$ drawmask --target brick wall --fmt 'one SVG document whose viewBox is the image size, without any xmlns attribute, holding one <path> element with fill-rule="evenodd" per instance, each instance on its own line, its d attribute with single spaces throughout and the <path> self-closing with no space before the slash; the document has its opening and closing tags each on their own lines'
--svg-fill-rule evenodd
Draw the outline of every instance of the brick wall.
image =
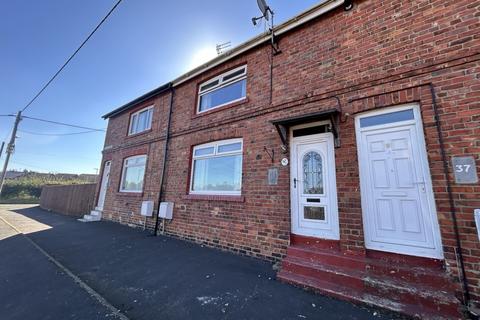
<svg viewBox="0 0 480 320">
<path fill-rule="evenodd" d="M 337 107 L 337 96 L 344 111 L 340 128 L 341 147 L 335 150 L 341 241 L 341 248 L 346 252 L 361 254 L 365 251 L 360 198 L 357 154 L 353 117 L 345 115 L 414 101 L 420 105 L 446 263 L 453 276 L 458 276 L 455 254 L 455 239 L 436 125 L 434 119 L 430 84 L 434 84 L 448 159 L 455 155 L 473 155 L 480 164 L 480 50 L 479 31 L 480 3 L 468 0 L 444 1 L 429 0 L 407 1 L 384 0 L 356 1 L 355 8 L 347 13 L 338 9 L 281 37 L 279 43 L 282 53 L 274 57 L 273 100 L 270 104 L 269 46 L 260 46 L 176 87 L 173 110 L 164 199 L 175 203 L 174 218 L 166 227 L 167 233 L 184 238 L 262 258 L 277 259 L 282 257 L 289 242 L 290 227 L 289 200 L 289 168 L 280 166 L 280 138 L 269 121 Z M 143 225 L 144 221 L 139 215 L 140 200 L 157 200 L 170 92 L 166 93 L 125 113 L 110 119 L 104 151 L 104 160 L 112 160 L 111 181 L 106 199 L 104 217 L 124 223 Z M 191 150 L 194 145 L 217 140 L 242 137 L 244 143 L 242 189 L 242 197 L 203 198 L 189 196 L 187 192 L 190 170 Z M 480 247 L 473 218 L 473 208 L 480 208 L 480 187 L 476 185 L 453 185 L 453 195 L 461 236 L 470 287 L 474 300 L 480 301 Z M 243 64 L 248 64 L 247 100 L 200 114 L 195 114 L 197 85 L 218 73 Z M 123 158 L 138 152 L 148 154 L 148 160 L 144 193 L 134 196 L 118 193 Z M 154 121 L 151 132 L 126 138 L 129 113 L 149 104 L 155 103 Z M 279 168 L 278 186 L 267 185 L 267 169 L 273 166 Z M 275 150 L 276 159 L 273 165 L 263 147 Z M 153 219 L 148 218 L 147 227 L 153 227 Z"/>
</svg>

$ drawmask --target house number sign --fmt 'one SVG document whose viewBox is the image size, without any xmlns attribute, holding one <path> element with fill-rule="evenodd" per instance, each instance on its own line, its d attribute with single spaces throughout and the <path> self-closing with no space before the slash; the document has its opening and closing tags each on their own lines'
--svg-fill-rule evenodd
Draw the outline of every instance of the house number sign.
<svg viewBox="0 0 480 320">
<path fill-rule="evenodd" d="M 465 156 L 461 157 L 452 157 L 452 162 L 455 180 L 455 183 L 460 184 L 474 184 L 478 182 L 478 178 L 475 161 L 474 157 L 470 156 Z"/>
</svg>

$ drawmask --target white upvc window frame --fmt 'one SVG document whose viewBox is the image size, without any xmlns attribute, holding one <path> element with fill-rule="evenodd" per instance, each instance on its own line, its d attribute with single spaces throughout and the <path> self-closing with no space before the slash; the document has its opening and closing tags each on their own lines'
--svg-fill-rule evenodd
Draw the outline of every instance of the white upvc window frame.
<svg viewBox="0 0 480 320">
<path fill-rule="evenodd" d="M 150 105 L 135 112 L 130 115 L 129 126 L 128 135 L 134 135 L 150 130 L 152 126 L 153 118 L 153 111 L 154 105 Z M 141 113 L 145 112 L 146 111 L 150 113 L 148 124 L 148 126 L 142 130 L 133 132 L 134 128 L 134 123 L 138 124 L 138 118 Z M 137 121 L 135 123 L 134 121 L 134 117 L 136 117 Z"/>
<path fill-rule="evenodd" d="M 122 171 L 120 183 L 120 189 L 119 191 L 123 193 L 142 193 L 144 188 L 145 180 L 145 175 L 147 164 L 147 157 L 146 153 L 141 155 L 131 156 L 124 159 L 122 165 Z M 131 165 L 127 166 L 127 161 L 130 160 L 135 159 L 137 158 L 145 158 L 144 167 L 144 175 L 142 185 L 142 189 L 140 190 L 132 190 L 124 189 L 124 180 L 126 172 L 129 167 L 136 167 L 140 165 Z"/>
<path fill-rule="evenodd" d="M 239 81 L 243 80 L 247 78 L 247 65 L 245 65 L 238 67 L 223 73 L 200 84 L 198 88 L 197 101 L 197 112 L 198 114 L 206 112 L 233 103 L 244 100 L 247 97 L 246 92 L 244 97 L 239 98 L 202 111 L 200 109 L 201 97 L 207 94 Z M 226 77 L 240 70 L 244 68 L 244 72 L 232 78 L 227 80 L 222 80 Z M 202 91 L 202 88 L 211 84 L 216 81 L 219 83 Z"/>
<path fill-rule="evenodd" d="M 230 195 L 237 196 L 241 195 L 242 184 L 243 170 L 243 138 L 237 138 L 235 139 L 221 140 L 209 143 L 198 145 L 193 148 L 192 153 L 192 159 L 190 177 L 189 194 L 198 195 Z M 193 191 L 194 174 L 195 164 L 195 160 L 215 158 L 226 156 L 230 155 L 241 155 L 241 161 L 240 166 L 241 170 L 240 177 L 240 190 L 236 191 Z M 218 152 L 218 147 L 225 145 L 233 144 L 234 143 L 240 143 L 241 145 L 240 150 L 231 151 L 223 152 Z M 214 149 L 212 153 L 205 155 L 200 155 L 196 156 L 195 154 L 196 150 L 210 148 L 213 147 Z"/>
</svg>

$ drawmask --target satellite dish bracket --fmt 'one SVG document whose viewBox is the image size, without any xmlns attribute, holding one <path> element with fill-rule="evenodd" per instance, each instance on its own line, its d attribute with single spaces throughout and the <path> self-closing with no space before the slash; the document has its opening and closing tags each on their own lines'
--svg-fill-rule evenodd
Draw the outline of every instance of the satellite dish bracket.
<svg viewBox="0 0 480 320">
<path fill-rule="evenodd" d="M 281 53 L 282 51 L 280 49 L 274 33 L 273 29 L 270 29 L 271 35 L 271 45 L 273 49 L 273 54 L 276 55 Z"/>
</svg>

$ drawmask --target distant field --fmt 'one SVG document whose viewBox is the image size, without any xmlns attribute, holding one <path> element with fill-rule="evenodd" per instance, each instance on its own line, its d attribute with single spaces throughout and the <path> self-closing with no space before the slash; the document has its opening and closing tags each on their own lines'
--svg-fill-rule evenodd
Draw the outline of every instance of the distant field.
<svg viewBox="0 0 480 320">
<path fill-rule="evenodd" d="M 22 176 L 12 179 L 6 179 L 0 198 L 0 204 L 34 204 L 39 202 L 42 186 L 47 185 L 62 185 L 79 184 L 92 183 L 92 179 L 86 179 L 81 176 L 58 174 L 44 174 L 29 172 Z"/>
</svg>

